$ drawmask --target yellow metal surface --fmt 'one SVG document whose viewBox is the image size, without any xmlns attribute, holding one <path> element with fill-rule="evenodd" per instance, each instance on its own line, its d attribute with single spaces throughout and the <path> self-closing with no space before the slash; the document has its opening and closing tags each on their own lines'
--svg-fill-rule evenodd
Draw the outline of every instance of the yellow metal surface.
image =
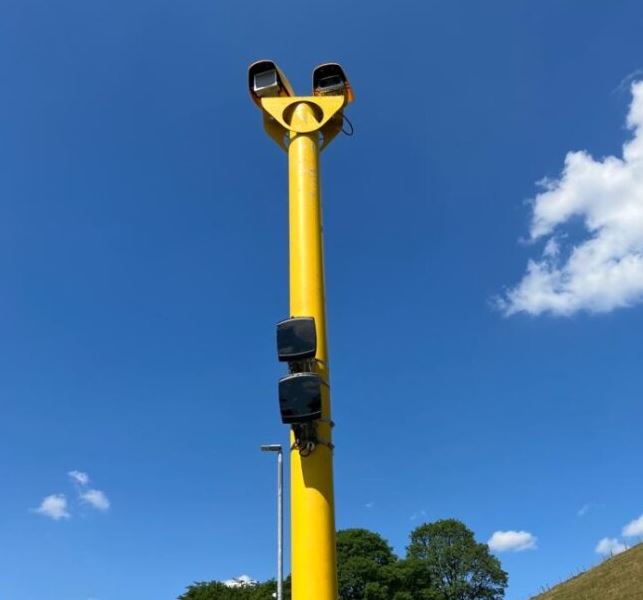
<svg viewBox="0 0 643 600">
<path fill-rule="evenodd" d="M 296 104 L 290 117 L 289 168 L 290 292 L 290 311 L 292 316 L 312 316 L 315 320 L 317 335 L 317 372 L 329 383 L 328 357 L 326 331 L 322 228 L 319 176 L 319 114 L 307 99 Z M 308 457 L 302 457 L 296 449 L 291 452 L 291 500 L 292 600 L 337 600 L 336 559 L 332 451 L 328 446 L 320 444 Z M 322 410 L 324 419 L 319 425 L 319 438 L 331 442 L 329 387 L 323 385 Z"/>
<path fill-rule="evenodd" d="M 318 97 L 312 96 L 310 97 L 269 97 L 261 99 L 261 106 L 267 112 L 285 129 L 291 132 L 308 133 L 318 130 L 330 120 L 345 104 L 344 96 L 334 96 Z M 294 118 L 294 110 L 303 103 L 309 104 L 312 118 L 303 120 Z"/>
<path fill-rule="evenodd" d="M 320 150 L 324 149 L 341 130 L 342 124 L 342 109 L 346 102 L 345 98 L 341 96 L 316 97 L 270 97 L 261 99 L 261 104 L 264 114 L 264 127 L 269 136 L 283 149 L 287 151 L 286 138 L 293 133 L 306 133 L 321 132 L 322 142 Z M 303 121 L 293 119 L 294 109 L 302 103 L 308 103 L 314 118 Z"/>
</svg>

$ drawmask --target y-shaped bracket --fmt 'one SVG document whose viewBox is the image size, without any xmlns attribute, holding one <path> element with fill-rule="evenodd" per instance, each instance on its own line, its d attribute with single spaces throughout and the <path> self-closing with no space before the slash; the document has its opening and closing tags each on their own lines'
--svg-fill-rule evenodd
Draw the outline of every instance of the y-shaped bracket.
<svg viewBox="0 0 643 600">
<path fill-rule="evenodd" d="M 346 102 L 345 96 L 313 96 L 311 97 L 268 97 L 260 99 L 264 117 L 264 127 L 269 136 L 286 152 L 288 148 L 287 139 L 298 134 L 320 133 L 320 151 L 326 147 L 342 129 L 343 119 L 342 110 Z M 294 127 L 291 123 L 292 115 L 296 106 L 301 103 L 305 103 L 311 106 L 315 117 L 314 121 Z"/>
</svg>

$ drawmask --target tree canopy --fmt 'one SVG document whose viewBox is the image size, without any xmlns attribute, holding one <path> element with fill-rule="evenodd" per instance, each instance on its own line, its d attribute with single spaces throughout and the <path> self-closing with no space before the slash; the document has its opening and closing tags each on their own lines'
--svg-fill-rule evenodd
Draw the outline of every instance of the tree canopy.
<svg viewBox="0 0 643 600">
<path fill-rule="evenodd" d="M 412 532 L 410 538 L 411 542 L 407 548 L 407 558 L 418 562 L 427 573 L 433 587 L 444 596 L 445 600 L 498 600 L 504 597 L 504 590 L 507 584 L 507 574 L 502 570 L 499 560 L 490 553 L 487 545 L 476 542 L 472 531 L 459 521 L 451 518 L 421 525 Z"/>
<path fill-rule="evenodd" d="M 222 582 L 217 581 L 203 582 L 197 582 L 189 586 L 185 592 L 179 598 L 179 600 L 273 600 L 273 595 L 276 591 L 276 583 L 273 579 L 269 581 L 255 584 L 241 585 L 237 587 L 231 587 Z M 289 595 L 284 598 L 291 598 Z"/>
<path fill-rule="evenodd" d="M 348 529 L 337 532 L 338 589 L 340 600 L 502 600 L 507 583 L 507 575 L 502 569 L 499 560 L 489 553 L 488 545 L 476 542 L 473 532 L 458 520 L 447 519 L 421 525 L 411 532 L 405 558 L 401 559 L 396 556 L 386 540 L 380 534 L 364 529 Z M 178 600 L 270 600 L 275 597 L 276 583 L 272 580 L 262 583 L 231 588 L 220 582 L 198 582 L 188 587 Z M 290 600 L 290 582 L 288 577 L 284 586 L 284 600 Z"/>
<path fill-rule="evenodd" d="M 384 583 L 385 576 L 382 567 L 393 564 L 397 559 L 387 542 L 378 534 L 365 529 L 348 529 L 337 532 L 338 589 L 340 600 L 361 600 L 365 598 L 367 589 L 370 585 L 370 589 L 381 587 Z M 371 595 L 375 592 L 371 591 Z"/>
</svg>

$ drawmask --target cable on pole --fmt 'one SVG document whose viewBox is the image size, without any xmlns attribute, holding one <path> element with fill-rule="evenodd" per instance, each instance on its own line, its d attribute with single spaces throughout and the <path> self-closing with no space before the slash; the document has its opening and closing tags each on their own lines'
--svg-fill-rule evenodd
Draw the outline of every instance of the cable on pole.
<svg viewBox="0 0 643 600">
<path fill-rule="evenodd" d="M 344 123 L 342 126 L 342 132 L 345 135 L 350 137 L 354 135 L 354 127 L 352 123 L 344 113 L 342 113 L 342 116 Z M 349 129 L 345 129 L 345 125 L 348 125 Z"/>
</svg>

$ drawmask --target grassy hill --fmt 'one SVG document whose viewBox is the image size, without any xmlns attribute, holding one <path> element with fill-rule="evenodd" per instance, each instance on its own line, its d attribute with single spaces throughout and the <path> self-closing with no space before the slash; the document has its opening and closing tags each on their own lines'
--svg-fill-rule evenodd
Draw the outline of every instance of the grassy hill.
<svg viewBox="0 0 643 600">
<path fill-rule="evenodd" d="M 548 591 L 531 599 L 534 600 L 643 600 L 643 544 L 640 544 L 618 555 L 606 560 L 598 566 L 554 587 Z"/>
</svg>

